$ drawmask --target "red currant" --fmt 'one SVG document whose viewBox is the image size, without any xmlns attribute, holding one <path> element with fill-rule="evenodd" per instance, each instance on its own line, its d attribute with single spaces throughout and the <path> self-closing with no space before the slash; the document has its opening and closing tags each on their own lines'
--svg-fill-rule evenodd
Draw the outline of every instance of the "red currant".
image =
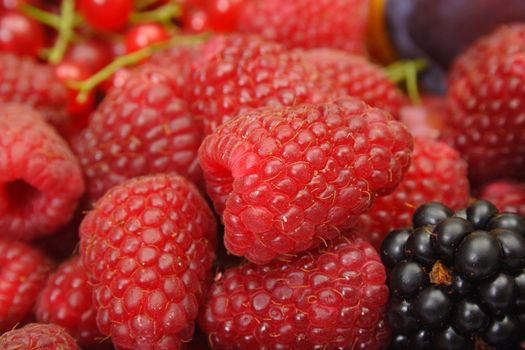
<svg viewBox="0 0 525 350">
<path fill-rule="evenodd" d="M 208 15 L 208 22 L 210 27 L 215 31 L 234 31 L 236 28 L 237 19 L 241 4 L 243 0 L 208 0 L 205 9 Z"/>
<path fill-rule="evenodd" d="M 160 43 L 165 41 L 169 38 L 169 34 L 165 27 L 161 25 L 154 23 L 146 23 L 137 25 L 131 28 L 126 32 L 124 42 L 125 42 L 126 50 L 128 53 L 136 51 L 150 46 L 153 44 Z"/>
<path fill-rule="evenodd" d="M 89 78 L 90 74 L 85 68 L 76 62 L 68 61 L 63 61 L 55 67 L 55 73 L 58 79 L 66 85 L 68 81 L 81 81 Z M 87 100 L 84 102 L 77 101 L 78 91 L 73 89 L 68 88 L 69 94 L 69 102 L 67 107 L 69 114 L 75 117 L 83 117 L 89 114 L 93 110 L 94 104 L 94 94 L 90 93 Z"/>
<path fill-rule="evenodd" d="M 21 55 L 37 56 L 38 52 L 44 45 L 45 37 L 42 25 L 30 18 L 16 11 L 7 11 L 0 14 L 0 51 L 6 51 Z"/>
<path fill-rule="evenodd" d="M 28 3 L 33 6 L 40 7 L 41 7 L 41 1 L 39 0 L 0 0 L 0 10 L 3 9 L 15 9 L 19 7 L 21 5 L 25 3 Z"/>
<path fill-rule="evenodd" d="M 109 43 L 95 39 L 90 39 L 88 40 L 70 45 L 64 59 L 67 61 L 75 63 L 83 67 L 89 74 L 93 74 L 111 62 L 113 58 L 112 49 Z"/>
<path fill-rule="evenodd" d="M 84 16 L 87 22 L 95 29 L 103 31 L 118 31 L 123 29 L 127 23 L 133 8 L 133 0 L 79 0 L 79 10 Z"/>
<path fill-rule="evenodd" d="M 183 29 L 187 32 L 193 33 L 197 33 L 209 30 L 211 29 L 209 22 L 208 14 L 202 9 L 197 7 L 187 7 L 183 13 L 182 18 Z"/>
</svg>

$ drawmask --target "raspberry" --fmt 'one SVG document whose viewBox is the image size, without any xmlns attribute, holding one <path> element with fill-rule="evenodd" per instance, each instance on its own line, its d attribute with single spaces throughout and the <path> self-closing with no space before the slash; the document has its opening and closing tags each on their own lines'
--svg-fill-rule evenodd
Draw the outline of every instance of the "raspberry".
<svg viewBox="0 0 525 350">
<path fill-rule="evenodd" d="M 45 123 L 40 114 L 26 106 L 15 104 L 0 104 L 0 182 L 0 233 L 5 237 L 27 240 L 53 232 L 68 222 L 72 216 L 78 201 L 84 190 L 82 173 L 77 161 L 67 145 L 49 125 Z"/>
<path fill-rule="evenodd" d="M 268 39 L 278 41 L 289 47 L 311 48 L 320 47 L 328 47 L 342 49 L 357 54 L 365 55 L 365 40 L 369 2 L 364 0 L 291 0 L 287 1 L 273 0 L 252 0 L 246 2 L 240 9 L 238 26 L 240 31 L 259 34 Z"/>
<path fill-rule="evenodd" d="M 91 200 L 96 200 L 111 187 L 133 177 L 157 173 L 176 172 L 195 182 L 200 180 L 201 174 L 197 159 L 197 152 L 202 136 L 199 126 L 189 113 L 187 104 L 181 97 L 181 93 L 176 82 L 177 79 L 169 70 L 148 65 L 142 67 L 126 79 L 124 86 L 111 89 L 90 120 L 89 125 L 73 143 L 74 148 L 78 155 L 86 177 L 88 194 Z"/>
<path fill-rule="evenodd" d="M 385 308 L 388 298 L 388 290 L 385 284 L 386 273 L 377 253 L 368 243 L 358 238 L 343 237 L 334 241 L 328 241 L 326 247 L 302 254 L 292 259 L 278 260 L 263 266 L 248 263 L 229 269 L 223 274 L 217 275 L 199 322 L 204 332 L 208 334 L 212 349 L 377 349 L 384 348 L 388 344 L 389 332 L 384 319 Z"/>
<path fill-rule="evenodd" d="M 0 338 L 0 350 L 20 350 L 24 349 L 31 350 L 80 350 L 72 337 L 60 326 L 52 324 L 40 324 L 32 323 L 20 328 L 4 333 Z"/>
<path fill-rule="evenodd" d="M 525 184 L 523 183 L 504 181 L 498 181 L 490 183 L 481 190 L 480 198 L 484 199 L 491 202 L 501 211 L 518 213 L 520 215 L 525 216 Z"/>
<path fill-rule="evenodd" d="M 454 213 L 444 205 L 435 202 L 423 205 L 415 211 L 412 228 L 392 231 L 386 238 L 381 247 L 382 260 L 388 269 L 388 280 L 391 296 L 387 310 L 388 321 L 393 331 L 392 349 L 468 349 L 493 347 L 499 349 L 517 349 L 520 341 L 524 338 L 525 292 L 525 220 L 516 214 L 506 213 L 500 214 L 490 202 L 476 201 L 464 210 Z"/>
<path fill-rule="evenodd" d="M 197 51 L 194 47 L 188 46 L 176 46 L 169 49 L 160 51 L 153 55 L 148 62 L 154 65 L 170 70 L 170 72 L 174 77 L 179 90 L 185 98 L 189 96 L 190 90 L 189 85 L 191 81 L 192 66 L 197 57 Z"/>
<path fill-rule="evenodd" d="M 413 136 L 416 137 L 438 139 L 444 126 L 444 121 L 447 120 L 452 112 L 451 101 L 447 98 L 442 96 L 424 95 L 421 99 L 421 104 L 405 105 L 400 109 L 400 119 L 407 127 Z"/>
<path fill-rule="evenodd" d="M 397 119 L 399 119 L 399 110 L 406 103 L 405 98 L 392 81 L 387 76 L 383 70 L 363 57 L 350 54 L 346 52 L 332 49 L 315 49 L 302 52 L 302 54 L 306 61 L 315 65 L 319 72 L 326 77 L 327 80 L 333 80 L 343 87 L 347 95 L 359 98 L 368 104 L 374 107 L 380 108 L 390 113 Z"/>
<path fill-rule="evenodd" d="M 198 153 L 206 181 L 208 191 L 225 226 L 225 246 L 232 254 L 245 256 L 250 261 L 261 264 L 269 262 L 279 255 L 295 254 L 316 245 L 321 241 L 333 238 L 356 223 L 359 216 L 370 207 L 376 194 L 391 191 L 398 184 L 409 164 L 412 150 L 412 138 L 404 126 L 391 118 L 386 112 L 372 108 L 357 99 L 345 98 L 332 103 L 306 105 L 281 109 L 259 109 L 242 115 L 220 127 L 217 132 L 205 138 Z"/>
<path fill-rule="evenodd" d="M 66 106 L 69 98 L 67 90 L 56 78 L 53 67 L 35 62 L 34 60 L 28 57 L 20 57 L 5 53 L 0 53 L 0 102 L 15 102 L 29 105 L 40 111 L 48 122 L 59 129 L 63 128 L 67 122 Z"/>
<path fill-rule="evenodd" d="M 468 203 L 469 197 L 469 185 L 467 177 L 467 166 L 456 151 L 441 142 L 429 139 L 414 138 L 414 150 L 410 167 L 402 181 L 393 193 L 376 199 L 371 209 L 360 217 L 360 222 L 356 226 L 375 247 L 379 249 L 384 236 L 397 227 L 405 227 L 410 225 L 412 215 L 417 207 L 429 201 L 439 201 L 455 210 L 465 207 Z"/>
<path fill-rule="evenodd" d="M 469 164 L 469 175 L 475 185 L 503 177 L 521 179 L 525 178 L 525 138 L 524 105 L 520 102 L 525 99 L 525 94 L 521 88 L 525 83 L 523 72 L 525 68 L 525 25 L 517 25 L 513 27 L 504 27 L 479 41 L 463 55 L 458 58 L 458 62 L 451 74 L 449 97 L 457 106 L 457 110 L 445 123 L 449 129 L 445 135 L 445 139 L 458 149 Z"/>
<path fill-rule="evenodd" d="M 80 228 L 82 259 L 92 282 L 95 307 L 97 311 L 97 324 L 102 333 L 111 337 L 114 345 L 120 348 L 141 350 L 156 349 L 179 349 L 182 343 L 188 342 L 192 337 L 199 306 L 206 289 L 207 278 L 213 264 L 216 227 L 211 211 L 195 187 L 181 176 L 160 174 L 131 179 L 110 189 L 97 203 L 96 208 L 85 217 Z"/>
<path fill-rule="evenodd" d="M 252 35 L 231 34 L 216 36 L 201 47 L 192 77 L 192 108 L 195 114 L 203 120 L 206 135 L 212 132 L 223 123 L 250 109 L 265 106 L 290 106 L 308 102 L 322 102 L 337 94 L 332 94 L 332 85 L 330 81 L 322 81 L 318 73 L 312 65 L 308 65 L 299 55 L 288 52 L 280 45 Z"/>
<path fill-rule="evenodd" d="M 0 275 L 0 333 L 10 330 L 17 324 L 26 320 L 30 316 L 38 294 L 45 284 L 47 278 L 52 266 L 51 262 L 39 251 L 21 242 L 12 241 L 0 238 Z"/>
<path fill-rule="evenodd" d="M 508 25 L 502 25 L 491 34 L 483 36 L 478 39 L 464 52 L 453 62 L 453 66 L 449 76 L 451 82 L 461 79 L 473 68 L 476 69 L 488 63 L 487 59 L 492 60 L 497 57 L 512 55 L 521 52 L 525 49 L 525 41 L 523 41 L 525 34 L 525 25 L 521 24 L 510 24 Z"/>
<path fill-rule="evenodd" d="M 36 306 L 36 317 L 39 323 L 53 323 L 65 328 L 69 334 L 75 338 L 79 345 L 92 349 L 101 346 L 101 342 L 104 337 L 97 328 L 96 321 L 96 311 L 92 303 L 92 292 L 87 273 L 82 264 L 80 257 L 76 256 L 70 260 L 62 263 L 54 274 L 49 278 L 45 287 L 40 294 Z"/>
</svg>

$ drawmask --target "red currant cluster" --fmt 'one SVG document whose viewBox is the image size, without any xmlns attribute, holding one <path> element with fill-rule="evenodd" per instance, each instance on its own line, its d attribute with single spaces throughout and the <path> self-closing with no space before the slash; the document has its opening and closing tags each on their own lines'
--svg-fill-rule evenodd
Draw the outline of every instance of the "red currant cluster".
<svg viewBox="0 0 525 350">
<path fill-rule="evenodd" d="M 31 57 L 52 64 L 57 79 L 68 88 L 69 98 L 67 113 L 72 116 L 71 125 L 73 132 L 84 126 L 88 115 L 95 107 L 98 92 L 106 92 L 118 75 L 112 74 L 123 66 L 136 63 L 152 52 L 147 52 L 133 56 L 132 54 L 159 44 L 168 42 L 174 35 L 182 33 L 194 33 L 212 30 L 218 31 L 231 30 L 240 0 L 208 0 L 177 2 L 166 0 L 144 0 L 140 1 L 124 0 L 76 0 L 56 1 L 34 0 L 0 0 L 0 51 Z M 224 16 L 231 19 L 224 22 Z M 102 70 L 110 64 L 114 66 Z M 81 84 L 86 81 L 87 86 Z M 118 63 L 113 62 L 120 58 Z"/>
</svg>

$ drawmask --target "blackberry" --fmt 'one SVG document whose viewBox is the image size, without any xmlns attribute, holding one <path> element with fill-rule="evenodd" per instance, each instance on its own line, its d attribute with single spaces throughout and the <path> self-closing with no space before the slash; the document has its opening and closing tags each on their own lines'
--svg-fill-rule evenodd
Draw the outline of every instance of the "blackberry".
<svg viewBox="0 0 525 350">
<path fill-rule="evenodd" d="M 391 349 L 455 349 L 468 350 L 477 348 L 516 349 L 525 337 L 525 218 L 513 213 L 500 213 L 490 202 L 479 200 L 462 210 L 454 212 L 440 203 L 428 203 L 418 208 L 414 214 L 411 228 L 392 231 L 385 239 L 381 247 L 381 257 L 388 270 L 388 283 L 391 295 L 387 310 L 387 319 L 393 331 Z"/>
</svg>

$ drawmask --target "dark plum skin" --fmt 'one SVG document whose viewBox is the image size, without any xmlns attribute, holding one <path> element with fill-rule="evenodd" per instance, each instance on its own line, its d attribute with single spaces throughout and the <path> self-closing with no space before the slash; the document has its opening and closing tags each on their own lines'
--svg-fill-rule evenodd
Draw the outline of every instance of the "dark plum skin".
<svg viewBox="0 0 525 350">
<path fill-rule="evenodd" d="M 438 0 L 389 0 L 387 3 L 386 16 L 390 34 L 396 50 L 401 57 L 418 57 L 423 53 L 439 65 L 445 68 L 449 67 L 455 57 L 459 54 L 476 39 L 491 32 L 503 23 L 521 22 L 525 21 L 525 2 L 521 0 Z"/>
</svg>

